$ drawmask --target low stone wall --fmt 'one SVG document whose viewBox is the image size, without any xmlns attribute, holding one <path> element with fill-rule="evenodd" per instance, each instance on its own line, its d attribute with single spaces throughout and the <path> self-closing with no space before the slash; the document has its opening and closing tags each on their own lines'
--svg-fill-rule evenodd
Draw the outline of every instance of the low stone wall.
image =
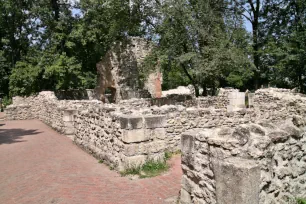
<svg viewBox="0 0 306 204">
<path fill-rule="evenodd" d="M 127 116 L 115 111 L 111 108 L 101 107 L 102 108 L 81 111 L 74 116 L 75 135 L 74 140 L 79 146 L 95 156 L 95 157 L 104 161 L 118 170 L 122 170 L 138 166 L 142 164 L 147 160 L 159 160 L 164 158 L 165 146 L 165 120 L 164 116 Z"/>
<path fill-rule="evenodd" d="M 25 98 L 19 97 L 13 98 L 13 104 L 7 107 L 5 111 L 6 113 L 6 118 L 9 120 L 19 120 L 34 119 L 38 119 L 42 121 L 57 131 L 61 133 L 65 133 L 65 127 L 63 119 L 65 110 L 74 109 L 85 109 L 91 106 L 95 106 L 102 103 L 97 101 L 78 101 L 58 100 L 54 93 L 55 92 L 45 91 L 38 94 L 38 95 Z"/>
<path fill-rule="evenodd" d="M 123 170 L 129 168 L 136 167 L 148 160 L 163 160 L 166 147 L 166 130 L 165 132 L 166 121 L 165 117 L 161 115 L 145 115 L 141 114 L 125 115 L 118 106 L 109 104 L 102 104 L 97 101 L 61 101 L 56 98 L 53 92 L 42 92 L 35 96 L 24 98 L 18 97 L 15 105 L 8 106 L 6 110 L 7 120 L 39 119 L 50 126 L 57 131 L 64 134 L 72 139 L 79 146 L 96 157 L 118 170 Z"/>
<path fill-rule="evenodd" d="M 182 167 L 183 171 L 181 195 L 181 203 L 206 203 L 253 204 L 290 203 L 290 199 L 306 196 L 306 140 L 305 131 L 293 125 L 292 121 L 286 121 L 285 123 L 279 124 L 252 124 L 239 126 L 235 128 L 220 128 L 203 130 L 202 132 L 193 132 L 185 133 L 182 137 Z"/>
</svg>

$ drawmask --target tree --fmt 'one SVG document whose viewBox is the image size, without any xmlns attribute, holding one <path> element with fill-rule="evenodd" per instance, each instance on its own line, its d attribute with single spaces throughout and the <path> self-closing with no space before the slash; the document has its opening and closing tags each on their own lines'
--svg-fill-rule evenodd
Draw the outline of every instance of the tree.
<svg viewBox="0 0 306 204">
<path fill-rule="evenodd" d="M 264 49 L 266 66 L 269 67 L 270 72 L 269 74 L 271 82 L 277 86 L 289 88 L 294 88 L 298 87 L 301 92 L 305 93 L 306 71 L 305 62 L 306 46 L 305 42 L 306 38 L 306 30 L 305 26 L 306 20 L 306 2 L 301 0 L 287 1 L 289 0 L 277 1 L 275 0 L 266 5 L 268 11 L 266 15 L 270 17 L 266 21 L 266 32 L 269 33 L 265 50 Z"/>
<path fill-rule="evenodd" d="M 179 67 L 188 78 L 195 88 L 196 95 L 199 95 L 199 87 L 203 88 L 203 94 L 207 96 L 208 88 L 211 89 L 212 94 L 215 94 L 216 89 L 220 84 L 223 81 L 242 87 L 244 82 L 238 76 L 244 76 L 247 80 L 251 75 L 241 75 L 241 72 L 246 73 L 251 71 L 251 65 L 247 57 L 246 50 L 241 49 L 239 44 L 247 40 L 237 41 L 239 35 L 246 37 L 246 31 L 243 35 L 242 21 L 234 23 L 230 20 L 226 10 L 227 5 L 225 1 L 221 0 L 199 1 L 196 0 L 192 1 L 180 0 L 178 1 L 165 1 L 160 5 L 159 10 L 161 17 L 154 26 L 155 28 L 156 36 L 159 36 L 158 42 L 159 46 L 157 49 L 160 56 L 156 57 L 155 62 L 160 61 L 165 71 L 171 67 Z"/>
</svg>

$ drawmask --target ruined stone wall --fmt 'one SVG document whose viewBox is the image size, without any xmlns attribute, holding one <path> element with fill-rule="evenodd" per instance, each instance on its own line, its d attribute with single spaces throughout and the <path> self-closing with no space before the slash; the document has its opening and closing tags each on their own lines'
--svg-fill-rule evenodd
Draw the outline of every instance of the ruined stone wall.
<svg viewBox="0 0 306 204">
<path fill-rule="evenodd" d="M 291 90 L 283 89 L 270 88 L 268 89 L 261 89 L 256 91 L 254 99 L 254 108 L 257 114 L 262 116 L 260 117 L 267 120 L 274 121 L 284 120 L 288 118 L 295 118 L 295 121 L 299 121 L 304 123 L 303 117 L 305 116 L 306 110 L 306 99 L 305 95 L 295 93 L 290 91 Z"/>
<path fill-rule="evenodd" d="M 97 109 L 91 109 L 82 111 L 76 114 L 74 119 L 75 135 L 74 139 L 75 143 L 88 152 L 92 154 L 97 158 L 102 160 L 109 165 L 118 170 L 122 170 L 139 166 L 147 160 L 160 160 L 164 159 L 165 145 L 165 128 L 164 130 L 165 120 L 163 116 L 141 116 L 137 115 L 131 116 L 127 116 L 115 111 L 113 108 L 101 107 Z"/>
<path fill-rule="evenodd" d="M 126 111 L 121 111 L 120 106 L 109 104 L 103 104 L 98 101 L 62 101 L 57 99 L 53 92 L 42 92 L 35 96 L 24 98 L 19 97 L 14 101 L 13 105 L 7 107 L 6 111 L 7 119 L 12 120 L 39 119 L 50 126 L 57 131 L 64 134 L 74 140 L 74 142 L 86 151 L 118 170 L 123 170 L 129 168 L 136 167 L 148 160 L 163 160 L 166 147 L 166 133 L 165 129 L 166 121 L 164 116 L 135 114 L 131 115 L 125 115 Z"/>
<path fill-rule="evenodd" d="M 61 133 L 64 133 L 65 129 L 63 118 L 64 116 L 64 111 L 68 109 L 85 109 L 91 106 L 95 106 L 102 102 L 96 101 L 76 101 L 62 100 L 58 100 L 54 93 L 49 91 L 43 91 L 37 95 L 24 98 L 20 97 L 13 98 L 13 104 L 7 107 L 5 111 L 6 111 L 6 116 L 8 120 L 19 120 L 34 119 L 38 119 L 42 121 L 54 129 Z"/>
<path fill-rule="evenodd" d="M 257 204 L 288 203 L 298 197 L 306 197 L 306 140 L 305 129 L 296 126 L 290 121 L 285 122 L 277 124 L 268 123 L 243 125 L 235 128 L 223 128 L 207 129 L 200 132 L 193 132 L 185 133 L 182 137 L 182 166 L 183 172 L 181 196 L 181 203 L 202 203 Z"/>
<path fill-rule="evenodd" d="M 118 102 L 123 99 L 128 99 L 136 97 L 144 97 L 151 94 L 145 94 L 139 80 L 140 76 L 140 69 L 145 58 L 151 51 L 152 47 L 152 43 L 142 38 L 134 37 L 133 38 L 129 38 L 124 41 L 115 43 L 111 50 L 106 53 L 106 54 L 97 65 L 98 77 L 98 81 L 96 89 L 97 97 L 102 100 L 104 100 L 105 91 L 108 87 L 113 91 L 114 101 Z"/>
</svg>

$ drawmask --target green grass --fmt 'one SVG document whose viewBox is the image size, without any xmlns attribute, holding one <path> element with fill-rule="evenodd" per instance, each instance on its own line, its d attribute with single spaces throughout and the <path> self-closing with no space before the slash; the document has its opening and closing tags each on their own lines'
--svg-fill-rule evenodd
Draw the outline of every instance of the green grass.
<svg viewBox="0 0 306 204">
<path fill-rule="evenodd" d="M 140 174 L 141 174 L 140 177 L 143 178 L 150 177 L 154 177 L 161 174 L 169 169 L 169 166 L 166 161 L 152 161 L 152 160 L 147 162 L 142 166 Z"/>
<path fill-rule="evenodd" d="M 297 203 L 298 204 L 306 204 L 306 199 L 302 198 L 298 198 L 296 199 Z"/>
<path fill-rule="evenodd" d="M 138 175 L 140 179 L 141 178 L 145 178 L 154 177 L 159 175 L 164 172 L 166 172 L 169 168 L 169 166 L 167 162 L 170 159 L 175 155 L 181 154 L 181 151 L 179 150 L 175 152 L 165 152 L 164 157 L 164 159 L 159 161 L 149 160 L 145 161 L 147 162 L 141 166 L 136 167 L 132 167 L 120 172 L 120 173 L 122 176 L 133 175 Z"/>
<path fill-rule="evenodd" d="M 161 174 L 169 169 L 169 165 L 167 164 L 166 160 L 160 161 L 149 160 L 144 164 L 142 166 L 129 168 L 124 171 L 123 171 L 119 173 L 123 176 L 132 175 L 139 175 L 140 178 L 145 178 L 154 177 Z"/>
<path fill-rule="evenodd" d="M 172 158 L 172 157 L 176 155 L 181 154 L 181 152 L 182 151 L 178 150 L 174 152 L 165 152 L 165 159 L 168 160 Z"/>
<path fill-rule="evenodd" d="M 98 163 L 102 164 L 104 161 L 103 160 L 99 160 Z"/>
</svg>

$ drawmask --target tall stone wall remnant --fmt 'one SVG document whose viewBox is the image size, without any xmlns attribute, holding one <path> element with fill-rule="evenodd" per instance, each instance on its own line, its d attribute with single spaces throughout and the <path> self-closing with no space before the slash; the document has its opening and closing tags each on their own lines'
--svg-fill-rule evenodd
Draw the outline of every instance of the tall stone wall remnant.
<svg viewBox="0 0 306 204">
<path fill-rule="evenodd" d="M 153 47 L 152 43 L 142 38 L 134 37 L 123 40 L 125 41 L 115 43 L 111 50 L 106 53 L 106 54 L 97 65 L 98 79 L 96 90 L 97 98 L 105 102 L 105 92 L 107 89 L 111 91 L 112 97 L 113 102 L 117 102 L 123 99 L 137 98 L 148 97 L 148 93 L 144 94 L 143 88 L 140 83 L 139 78 L 139 72 L 143 62 L 145 58 L 151 51 Z"/>
</svg>

